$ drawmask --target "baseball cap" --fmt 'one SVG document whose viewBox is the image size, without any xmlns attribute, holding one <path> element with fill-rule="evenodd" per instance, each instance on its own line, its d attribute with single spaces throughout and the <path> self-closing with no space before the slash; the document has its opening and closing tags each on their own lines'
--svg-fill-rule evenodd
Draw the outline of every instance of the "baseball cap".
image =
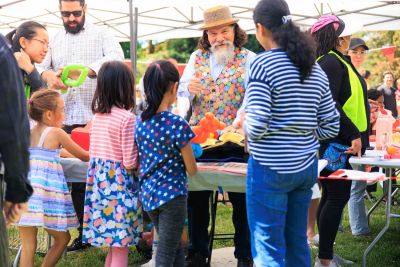
<svg viewBox="0 0 400 267">
<path fill-rule="evenodd" d="M 354 50 L 356 48 L 361 46 L 364 47 L 365 50 L 369 50 L 369 49 L 364 40 L 360 38 L 352 38 L 350 42 L 350 44 L 349 49 Z"/>
</svg>

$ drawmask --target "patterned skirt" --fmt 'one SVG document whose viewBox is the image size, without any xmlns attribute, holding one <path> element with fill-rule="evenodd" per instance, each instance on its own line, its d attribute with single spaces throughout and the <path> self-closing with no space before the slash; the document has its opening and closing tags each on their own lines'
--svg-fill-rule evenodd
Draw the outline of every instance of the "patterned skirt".
<svg viewBox="0 0 400 267">
<path fill-rule="evenodd" d="M 28 211 L 22 215 L 20 220 L 17 225 L 20 226 L 29 226 L 42 227 L 57 231 L 66 231 L 70 229 L 79 227 L 79 223 L 75 212 L 70 194 L 59 158 L 59 150 L 52 150 L 40 148 L 30 148 L 30 169 L 28 177 L 34 190 L 34 192 L 28 202 Z"/>
<path fill-rule="evenodd" d="M 89 243 L 94 246 L 104 246 L 125 247 L 137 244 L 139 236 L 142 231 L 141 214 L 142 209 L 138 199 L 138 180 L 133 171 L 125 169 L 121 163 L 102 159 L 92 158 L 89 165 L 85 198 L 83 228 L 83 243 Z"/>
</svg>

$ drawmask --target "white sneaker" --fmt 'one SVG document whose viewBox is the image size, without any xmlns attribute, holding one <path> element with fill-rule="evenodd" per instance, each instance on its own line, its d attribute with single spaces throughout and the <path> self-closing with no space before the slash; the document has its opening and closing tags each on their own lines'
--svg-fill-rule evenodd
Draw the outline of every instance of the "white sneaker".
<svg viewBox="0 0 400 267">
<path fill-rule="evenodd" d="M 314 267 L 342 267 L 338 264 L 333 260 L 332 260 L 328 266 L 323 265 L 320 261 L 318 257 L 315 259 L 315 263 Z"/>
<path fill-rule="evenodd" d="M 335 255 L 334 254 L 333 259 L 332 261 L 336 262 L 339 265 L 350 265 L 354 264 L 354 262 L 350 260 L 347 260 L 337 255 Z"/>
</svg>

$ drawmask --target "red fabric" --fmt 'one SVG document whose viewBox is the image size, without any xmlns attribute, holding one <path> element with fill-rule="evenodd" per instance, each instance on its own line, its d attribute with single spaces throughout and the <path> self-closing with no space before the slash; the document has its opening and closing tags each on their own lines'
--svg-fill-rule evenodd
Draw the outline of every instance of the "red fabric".
<svg viewBox="0 0 400 267">
<path fill-rule="evenodd" d="M 393 47 L 381 48 L 381 52 L 386 56 L 390 63 L 391 64 L 393 64 L 395 53 L 396 48 L 394 45 Z"/>
</svg>

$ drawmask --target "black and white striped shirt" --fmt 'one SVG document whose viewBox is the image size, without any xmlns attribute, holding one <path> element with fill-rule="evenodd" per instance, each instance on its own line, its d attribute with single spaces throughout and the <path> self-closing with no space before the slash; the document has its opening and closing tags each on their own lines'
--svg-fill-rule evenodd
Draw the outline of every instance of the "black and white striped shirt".
<svg viewBox="0 0 400 267">
<path fill-rule="evenodd" d="M 246 113 L 245 130 L 248 137 L 250 154 L 261 164 L 267 166 L 280 173 L 295 173 L 303 170 L 311 164 L 319 147 L 319 139 L 327 139 L 335 137 L 339 131 L 339 116 L 332 98 L 327 77 L 319 65 L 315 64 L 309 77 L 301 84 L 298 68 L 291 61 L 285 52 L 281 49 L 273 49 L 257 55 L 250 68 L 248 87 L 246 91 L 247 103 L 245 109 Z"/>
</svg>

